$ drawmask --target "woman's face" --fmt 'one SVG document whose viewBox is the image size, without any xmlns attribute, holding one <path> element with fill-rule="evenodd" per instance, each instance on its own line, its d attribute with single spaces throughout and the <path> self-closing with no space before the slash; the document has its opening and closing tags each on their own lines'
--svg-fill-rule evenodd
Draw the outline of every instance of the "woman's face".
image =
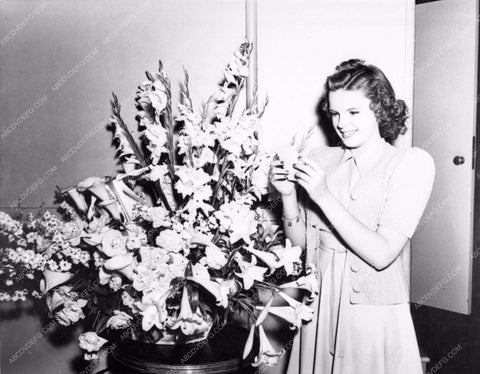
<svg viewBox="0 0 480 374">
<path fill-rule="evenodd" d="M 334 128 L 346 147 L 351 148 L 360 148 L 371 142 L 379 139 L 380 135 L 378 125 L 374 112 L 369 108 L 370 100 L 359 90 L 345 90 L 341 89 L 329 93 L 329 110 L 332 120 Z"/>
</svg>

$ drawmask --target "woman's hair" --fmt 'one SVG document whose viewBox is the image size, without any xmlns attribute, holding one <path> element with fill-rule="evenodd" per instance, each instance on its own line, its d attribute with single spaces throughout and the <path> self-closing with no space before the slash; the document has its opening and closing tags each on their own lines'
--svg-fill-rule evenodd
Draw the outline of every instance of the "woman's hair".
<svg viewBox="0 0 480 374">
<path fill-rule="evenodd" d="M 378 123 L 379 127 L 380 136 L 390 143 L 394 141 L 400 134 L 404 134 L 407 130 L 405 123 L 408 116 L 408 110 L 404 100 L 396 100 L 394 91 L 390 83 L 382 71 L 377 67 L 373 65 L 366 65 L 363 60 L 355 59 L 351 59 L 342 63 L 336 67 L 336 72 L 328 77 L 325 83 L 325 97 L 321 106 L 322 109 L 327 118 L 330 118 L 329 111 L 329 93 L 340 89 L 347 90 L 361 90 L 366 97 L 370 99 L 370 108 L 374 113 Z"/>
</svg>

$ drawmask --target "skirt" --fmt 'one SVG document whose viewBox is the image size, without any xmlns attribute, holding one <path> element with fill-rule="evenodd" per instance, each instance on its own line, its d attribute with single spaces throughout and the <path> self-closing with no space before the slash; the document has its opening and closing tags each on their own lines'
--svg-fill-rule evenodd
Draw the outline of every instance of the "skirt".
<svg viewBox="0 0 480 374">
<path fill-rule="evenodd" d="M 408 303 L 389 305 L 369 305 L 351 304 L 349 298 L 349 271 L 345 271 L 347 252 L 322 246 L 317 251 L 317 260 L 320 295 L 311 306 L 315 312 L 312 321 L 303 325 L 295 335 L 286 374 L 423 374 L 417 341 Z"/>
</svg>

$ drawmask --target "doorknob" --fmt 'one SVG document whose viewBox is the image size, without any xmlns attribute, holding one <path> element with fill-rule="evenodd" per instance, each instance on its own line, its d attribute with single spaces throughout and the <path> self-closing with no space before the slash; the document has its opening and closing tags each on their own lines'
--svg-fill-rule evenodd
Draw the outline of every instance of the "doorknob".
<svg viewBox="0 0 480 374">
<path fill-rule="evenodd" d="M 465 158 L 462 156 L 455 156 L 453 160 L 453 163 L 456 165 L 460 165 L 464 163 L 465 162 Z"/>
</svg>

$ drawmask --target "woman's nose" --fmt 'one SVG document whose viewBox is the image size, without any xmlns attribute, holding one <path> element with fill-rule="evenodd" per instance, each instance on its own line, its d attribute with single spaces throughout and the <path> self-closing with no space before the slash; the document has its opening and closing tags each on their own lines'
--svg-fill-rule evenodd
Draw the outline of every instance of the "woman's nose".
<svg viewBox="0 0 480 374">
<path fill-rule="evenodd" d="M 348 123 L 346 116 L 343 116 L 339 115 L 337 124 L 337 128 L 340 130 L 342 130 Z"/>
</svg>

